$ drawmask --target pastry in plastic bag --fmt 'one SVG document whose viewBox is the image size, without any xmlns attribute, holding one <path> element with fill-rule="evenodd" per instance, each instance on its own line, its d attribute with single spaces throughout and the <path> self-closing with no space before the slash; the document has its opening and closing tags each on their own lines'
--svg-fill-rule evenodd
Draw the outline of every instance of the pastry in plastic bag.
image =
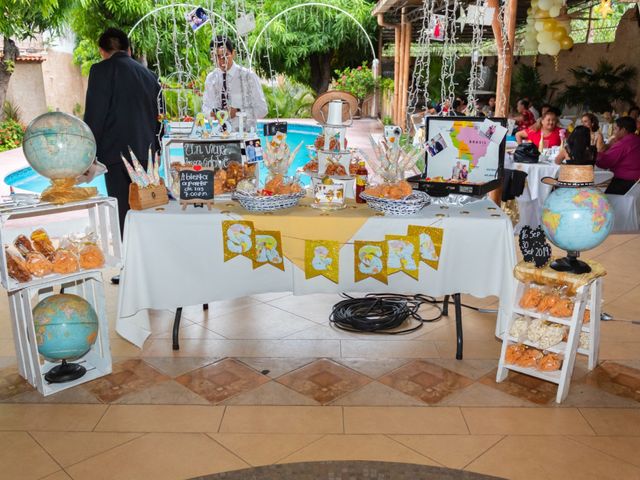
<svg viewBox="0 0 640 480">
<path fill-rule="evenodd" d="M 36 252 L 30 240 L 24 235 L 19 235 L 14 241 L 14 245 L 19 252 L 25 258 L 29 252 Z"/>
<path fill-rule="evenodd" d="M 519 340 L 526 338 L 527 332 L 529 325 L 529 321 L 527 317 L 518 316 L 514 321 L 511 327 L 509 332 L 510 336 L 515 338 Z"/>
<path fill-rule="evenodd" d="M 97 245 L 93 244 L 87 244 L 81 248 L 79 252 L 79 259 L 80 267 L 84 269 L 95 269 L 100 268 L 104 266 L 105 260 L 104 256 L 101 250 Z"/>
<path fill-rule="evenodd" d="M 506 363 L 511 364 L 515 364 L 520 358 L 526 350 L 526 346 L 522 344 L 515 344 L 507 347 L 506 351 L 505 358 Z"/>
<path fill-rule="evenodd" d="M 572 300 L 563 296 L 549 311 L 549 314 L 555 317 L 563 318 L 570 317 L 573 313 L 574 304 Z"/>
<path fill-rule="evenodd" d="M 516 360 L 516 365 L 523 367 L 535 367 L 540 359 L 543 357 L 543 353 L 541 351 L 534 348 L 527 348 L 522 354 L 519 359 Z"/>
<path fill-rule="evenodd" d="M 583 324 L 587 325 L 590 321 L 590 311 L 589 309 L 585 309 L 585 311 L 583 315 Z"/>
<path fill-rule="evenodd" d="M 346 176 L 347 172 L 344 166 L 339 163 L 335 163 L 331 162 L 326 167 L 325 171 L 325 175 L 334 176 Z"/>
<path fill-rule="evenodd" d="M 546 349 L 552 346 L 556 345 L 562 341 L 565 334 L 565 330 L 562 325 L 552 323 L 548 323 L 542 320 L 536 319 L 530 323 L 527 335 L 530 341 L 536 343 L 537 346 L 542 349 Z"/>
<path fill-rule="evenodd" d="M 536 307 L 537 312 L 548 312 L 552 308 L 559 302 L 561 298 L 558 294 L 553 293 L 549 293 L 544 295 Z"/>
<path fill-rule="evenodd" d="M 590 347 L 590 334 L 587 332 L 580 332 L 579 339 L 579 348 L 581 349 L 588 350 Z"/>
<path fill-rule="evenodd" d="M 540 302 L 544 294 L 541 289 L 533 287 L 528 287 L 524 291 L 519 303 L 520 306 L 525 309 L 532 309 L 536 307 Z"/>
<path fill-rule="evenodd" d="M 51 258 L 55 252 L 55 249 L 48 235 L 44 229 L 40 228 L 31 233 L 31 240 L 36 250 L 41 253 L 47 258 Z"/>
<path fill-rule="evenodd" d="M 29 270 L 25 261 L 22 257 L 15 255 L 8 251 L 6 251 L 6 257 L 8 273 L 10 277 L 20 282 L 27 282 L 31 280 L 32 276 Z"/>
<path fill-rule="evenodd" d="M 543 371 L 556 371 L 560 369 L 562 361 L 559 355 L 552 353 L 548 353 L 539 359 L 536 366 L 538 370 Z"/>
<path fill-rule="evenodd" d="M 38 252 L 32 252 L 26 255 L 26 263 L 27 267 L 31 274 L 37 277 L 42 277 L 51 273 L 52 271 L 52 263 L 42 254 Z"/>
<path fill-rule="evenodd" d="M 56 273 L 61 274 L 73 273 L 79 270 L 79 264 L 78 259 L 73 253 L 68 250 L 62 249 L 58 249 L 54 254 L 52 258 L 53 271 Z"/>
</svg>

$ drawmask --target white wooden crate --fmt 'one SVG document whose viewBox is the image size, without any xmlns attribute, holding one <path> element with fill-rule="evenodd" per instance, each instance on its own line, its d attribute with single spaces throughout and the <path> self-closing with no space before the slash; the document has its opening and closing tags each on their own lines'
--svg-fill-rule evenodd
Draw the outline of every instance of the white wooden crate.
<svg viewBox="0 0 640 480">
<path fill-rule="evenodd" d="M 519 307 L 519 302 L 525 289 L 525 284 L 516 280 L 513 301 L 512 316 L 503 335 L 503 342 L 496 381 L 500 382 L 506 379 L 509 370 L 530 375 L 557 384 L 558 388 L 556 398 L 556 403 L 561 403 L 568 395 L 576 354 L 581 354 L 587 356 L 589 370 L 594 369 L 598 364 L 600 320 L 602 289 L 602 279 L 598 278 L 577 291 L 572 316 L 568 318 L 558 318 Z M 526 368 L 506 363 L 506 351 L 508 346 L 517 343 L 522 343 L 539 349 L 537 345 L 528 341 L 522 342 L 510 336 L 510 330 L 517 315 L 523 315 L 535 318 L 540 318 L 555 323 L 561 324 L 569 327 L 567 340 L 544 350 L 563 355 L 563 361 L 561 369 L 557 371 L 545 372 L 532 368 Z M 579 349 L 579 337 L 581 332 L 589 333 L 589 349 Z M 588 325 L 583 325 L 582 320 L 586 308 L 590 309 L 590 321 Z"/>
<path fill-rule="evenodd" d="M 42 395 L 46 396 L 111 373 L 112 363 L 109 345 L 109 328 L 106 311 L 103 281 L 100 272 L 81 272 L 59 280 L 54 280 L 14 291 L 9 292 L 9 302 L 12 320 L 13 335 L 20 375 L 39 391 Z M 86 374 L 80 378 L 70 382 L 51 384 L 44 379 L 45 374 L 58 363 L 51 362 L 43 358 L 38 352 L 32 310 L 38 302 L 47 297 L 60 292 L 61 287 L 66 293 L 79 295 L 89 302 L 97 313 L 99 323 L 97 341 L 82 358 L 69 361 L 80 364 L 86 368 Z"/>
<path fill-rule="evenodd" d="M 23 234 L 29 237 L 31 233 L 38 228 L 44 228 L 52 238 L 57 238 L 74 233 L 83 233 L 87 226 L 98 235 L 100 247 L 105 257 L 105 268 L 121 268 L 122 246 L 118 215 L 117 200 L 110 197 L 98 197 L 90 199 L 61 205 L 44 203 L 31 206 L 7 210 L 0 213 L 0 244 L 10 246 L 18 235 Z M 33 287 L 64 279 L 67 275 L 52 274 L 41 278 L 34 278 L 29 282 L 21 283 L 9 276 L 6 261 L 6 256 L 4 248 L 0 248 L 0 279 L 2 286 L 10 292 L 20 289 Z M 94 273 L 100 270 L 85 270 L 77 273 Z"/>
</svg>

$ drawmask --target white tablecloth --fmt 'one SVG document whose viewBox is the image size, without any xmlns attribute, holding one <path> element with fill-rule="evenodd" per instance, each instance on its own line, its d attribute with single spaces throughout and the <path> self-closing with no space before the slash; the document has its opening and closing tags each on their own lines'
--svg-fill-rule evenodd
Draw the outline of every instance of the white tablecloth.
<svg viewBox="0 0 640 480">
<path fill-rule="evenodd" d="M 534 229 L 541 224 L 541 217 L 543 204 L 549 194 L 551 193 L 552 187 L 541 182 L 541 179 L 545 177 L 556 177 L 560 166 L 554 163 L 542 163 L 532 164 L 512 162 L 507 168 L 523 171 L 527 173 L 527 179 L 525 188 L 522 195 L 515 200 L 517 200 L 520 213 L 520 220 L 515 231 L 519 231 L 522 226 L 529 225 Z"/>
<path fill-rule="evenodd" d="M 377 292 L 421 293 L 434 296 L 457 293 L 466 293 L 479 297 L 495 295 L 502 299 L 496 330 L 499 334 L 509 318 L 512 287 L 512 274 L 516 261 L 513 228 L 508 218 L 487 199 L 464 206 L 445 209 L 431 205 L 412 217 L 370 217 L 351 240 L 383 240 L 386 234 L 406 234 L 408 224 L 444 227 L 444 237 L 438 271 L 421 262 L 419 282 L 400 272 L 390 276 L 387 286 L 371 278 L 355 283 L 353 267 L 353 245 L 343 245 L 340 254 L 340 280 L 339 285 L 321 276 L 306 280 L 304 272 L 285 258 L 285 272 L 267 265 L 254 270 L 249 259 L 240 256 L 224 263 L 221 222 L 238 216 L 216 210 L 210 211 L 191 207 L 182 212 L 173 201 L 162 211 L 130 211 L 126 219 L 124 238 L 124 269 L 121 276 L 116 332 L 140 348 L 150 333 L 149 318 L 146 309 L 170 309 L 265 292 L 292 291 L 296 296 L 310 293 Z M 319 229 L 317 239 L 323 239 L 321 221 L 329 217 L 318 217 Z"/>
</svg>

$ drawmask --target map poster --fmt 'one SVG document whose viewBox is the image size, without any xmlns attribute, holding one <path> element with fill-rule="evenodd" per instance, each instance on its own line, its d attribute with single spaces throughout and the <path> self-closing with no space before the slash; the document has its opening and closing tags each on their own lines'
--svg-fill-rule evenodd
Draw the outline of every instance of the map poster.
<svg viewBox="0 0 640 480">
<path fill-rule="evenodd" d="M 506 130 L 501 124 L 488 125 L 484 120 L 469 120 L 462 117 L 429 119 L 426 145 L 427 149 L 427 160 L 426 175 L 430 181 L 466 184 L 484 184 L 496 179 L 501 165 L 501 146 L 504 142 Z"/>
</svg>

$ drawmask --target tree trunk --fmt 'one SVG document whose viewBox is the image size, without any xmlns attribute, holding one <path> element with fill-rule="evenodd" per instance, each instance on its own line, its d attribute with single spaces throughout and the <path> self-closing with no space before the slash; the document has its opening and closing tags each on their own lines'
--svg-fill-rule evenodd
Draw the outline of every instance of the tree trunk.
<svg viewBox="0 0 640 480">
<path fill-rule="evenodd" d="M 331 62 L 333 55 L 333 50 L 323 54 L 312 53 L 309 59 L 310 63 L 311 81 L 311 86 L 318 95 L 327 91 L 331 80 Z"/>
<path fill-rule="evenodd" d="M 19 55 L 19 51 L 13 40 L 5 36 L 3 46 L 3 57 L 1 62 L 0 60 L 0 119 L 3 119 L 4 115 L 2 107 L 4 106 L 10 78 L 15 68 L 16 59 Z"/>
</svg>

